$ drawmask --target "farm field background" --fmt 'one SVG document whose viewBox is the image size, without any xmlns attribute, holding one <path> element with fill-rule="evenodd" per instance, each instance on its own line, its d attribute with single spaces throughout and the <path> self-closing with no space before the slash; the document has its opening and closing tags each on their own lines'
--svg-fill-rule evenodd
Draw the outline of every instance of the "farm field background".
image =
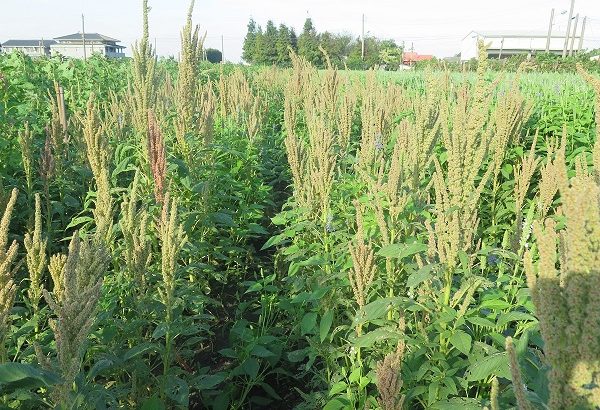
<svg viewBox="0 0 600 410">
<path fill-rule="evenodd" d="M 182 60 L 156 59 L 146 30 L 131 60 L 119 61 L 93 57 L 87 60 L 33 59 L 18 54 L 0 55 L 0 390 L 3 408 L 385 409 L 540 409 L 597 408 L 600 404 L 600 187 L 600 144 L 595 144 L 600 76 L 592 73 L 543 73 L 526 64 L 513 73 L 491 71 L 482 56 L 475 71 L 350 72 L 333 68 L 316 70 L 295 54 L 289 70 L 200 63 L 201 43 L 190 19 L 182 32 Z"/>
</svg>

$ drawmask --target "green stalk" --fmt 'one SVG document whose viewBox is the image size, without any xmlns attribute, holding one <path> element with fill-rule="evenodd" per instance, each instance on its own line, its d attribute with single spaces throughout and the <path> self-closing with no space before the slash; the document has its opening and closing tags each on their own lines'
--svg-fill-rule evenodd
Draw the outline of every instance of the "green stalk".
<svg viewBox="0 0 600 410">
<path fill-rule="evenodd" d="M 449 306 L 451 294 L 452 282 L 453 274 L 453 270 L 449 269 L 448 268 L 445 275 L 445 279 L 444 300 L 444 304 L 448 306 Z"/>
<path fill-rule="evenodd" d="M 169 299 L 168 305 L 170 306 L 166 306 L 166 316 L 165 323 L 167 328 L 165 336 L 165 352 L 163 358 L 163 373 L 162 390 L 161 394 L 163 398 L 166 398 L 166 383 L 168 372 L 170 368 L 171 352 L 172 345 L 171 334 L 171 330 L 172 312 L 170 300 Z"/>
<path fill-rule="evenodd" d="M 4 334 L 3 333 L 0 337 L 0 364 L 3 364 L 7 362 L 7 351 L 5 341 L 6 343 L 5 339 L 6 339 Z"/>
<path fill-rule="evenodd" d="M 52 229 L 52 210 L 50 197 L 49 186 L 49 182 L 46 178 L 44 185 L 44 189 L 46 210 L 46 235 L 48 244 L 47 249 L 48 257 L 52 256 L 51 247 L 52 241 L 51 237 Z"/>
<path fill-rule="evenodd" d="M 491 209 L 491 223 L 492 227 L 496 227 L 497 223 L 496 216 L 496 199 L 498 188 L 498 181 L 497 174 L 495 174 L 494 179 L 492 194 Z"/>
<path fill-rule="evenodd" d="M 394 272 L 392 259 L 390 257 L 386 257 L 386 269 L 388 276 L 388 287 L 389 285 L 388 294 L 389 299 L 394 297 L 394 286 L 395 282 L 394 277 Z M 390 243 L 394 243 L 396 234 L 394 227 L 390 231 Z M 391 308 L 387 314 L 387 319 L 391 321 L 393 318 L 393 312 Z M 392 226 L 394 226 L 394 222 L 392 220 Z"/>
</svg>

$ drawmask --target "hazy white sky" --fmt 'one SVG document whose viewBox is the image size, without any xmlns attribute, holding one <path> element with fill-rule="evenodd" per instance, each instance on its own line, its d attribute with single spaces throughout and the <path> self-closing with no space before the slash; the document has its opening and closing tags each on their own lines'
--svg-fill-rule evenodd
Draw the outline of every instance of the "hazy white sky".
<svg viewBox="0 0 600 410">
<path fill-rule="evenodd" d="M 556 8 L 555 30 L 566 30 L 567 15 L 560 13 L 568 9 L 571 0 L 331 0 L 197 0 L 193 18 L 207 34 L 206 46 L 221 49 L 221 35 L 224 39 L 225 59 L 232 61 L 239 61 L 247 23 L 251 16 L 264 27 L 268 19 L 294 27 L 299 34 L 306 16 L 311 16 L 318 31 L 346 32 L 359 36 L 361 28 L 361 15 L 365 13 L 365 31 L 375 36 L 395 39 L 399 43 L 404 41 L 408 48 L 413 44 L 416 52 L 441 56 L 454 55 L 460 51 L 460 41 L 470 30 L 547 30 L 550 10 Z M 96 32 L 120 39 L 129 53 L 131 45 L 141 34 L 141 0 L 0 0 L 0 42 L 12 39 L 50 38 L 81 31 L 81 13 L 85 14 L 86 32 Z M 179 33 L 185 19 L 189 0 L 148 0 L 152 9 L 150 13 L 150 35 L 156 42 L 159 55 L 177 55 L 179 51 Z M 575 13 L 588 16 L 585 48 L 600 48 L 600 0 L 576 0 Z"/>
</svg>

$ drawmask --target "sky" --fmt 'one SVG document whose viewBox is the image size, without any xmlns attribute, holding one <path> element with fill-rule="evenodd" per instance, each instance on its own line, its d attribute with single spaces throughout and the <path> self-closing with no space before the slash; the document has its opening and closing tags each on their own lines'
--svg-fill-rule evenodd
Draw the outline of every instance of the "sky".
<svg viewBox="0 0 600 410">
<path fill-rule="evenodd" d="M 365 34 L 393 40 L 421 54 L 432 54 L 442 58 L 459 53 L 462 39 L 472 30 L 510 30 L 547 31 L 551 9 L 556 8 L 554 30 L 565 31 L 570 0 L 302 0 L 197 0 L 192 19 L 206 35 L 205 46 L 220 49 L 222 39 L 226 61 L 240 62 L 243 41 L 250 17 L 264 27 L 269 19 L 295 28 L 299 35 L 306 17 L 311 17 L 318 31 L 342 32 L 360 36 L 363 13 L 365 17 Z M 96 32 L 121 40 L 129 56 L 132 45 L 141 34 L 141 0 L 0 0 L 0 43 L 9 39 L 47 39 L 81 31 L 81 15 L 85 14 L 85 32 Z M 150 38 L 155 41 L 158 55 L 177 57 L 179 52 L 179 32 L 184 23 L 189 0 L 150 0 Z M 588 16 L 584 48 L 600 48 L 600 0 L 575 0 L 575 13 Z"/>
</svg>

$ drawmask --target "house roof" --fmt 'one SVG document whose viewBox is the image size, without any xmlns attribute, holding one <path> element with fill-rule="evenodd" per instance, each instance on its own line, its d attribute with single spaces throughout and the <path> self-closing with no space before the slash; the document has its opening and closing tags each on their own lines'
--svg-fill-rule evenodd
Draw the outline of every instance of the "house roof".
<svg viewBox="0 0 600 410">
<path fill-rule="evenodd" d="M 2 47 L 39 47 L 41 43 L 46 47 L 57 43 L 53 40 L 44 40 L 40 39 L 28 40 L 11 40 L 13 39 L 5 41 L 7 42 L 2 43 Z"/>
<path fill-rule="evenodd" d="M 403 55 L 403 60 L 406 61 L 422 61 L 429 60 L 433 59 L 433 55 L 421 55 L 415 52 L 404 52 Z"/>
<path fill-rule="evenodd" d="M 68 43 L 58 42 L 56 43 L 51 45 L 52 50 L 53 49 L 59 49 L 67 47 L 79 47 L 83 44 L 81 43 Z M 115 44 L 116 45 L 110 44 L 106 44 L 102 43 L 102 46 L 106 46 L 115 48 L 120 49 L 125 49 L 126 47 L 121 45 Z M 94 41 L 88 41 L 86 36 L 86 44 L 90 46 L 90 47 L 95 45 L 98 46 L 98 44 Z"/>
<path fill-rule="evenodd" d="M 466 35 L 463 39 L 471 35 L 472 34 L 476 34 L 482 37 L 487 38 L 547 38 L 549 32 L 545 31 L 519 30 L 500 30 L 496 31 L 478 30 L 473 30 Z M 565 38 L 567 32 L 551 32 L 551 38 Z M 578 38 L 577 34 L 575 37 Z"/>
<path fill-rule="evenodd" d="M 98 33 L 85 33 L 85 37 L 86 41 L 102 41 L 119 42 L 121 41 Z M 79 32 L 72 34 L 68 35 L 59 37 L 55 37 L 55 40 L 61 41 L 76 40 L 83 40 L 83 33 Z"/>
</svg>

